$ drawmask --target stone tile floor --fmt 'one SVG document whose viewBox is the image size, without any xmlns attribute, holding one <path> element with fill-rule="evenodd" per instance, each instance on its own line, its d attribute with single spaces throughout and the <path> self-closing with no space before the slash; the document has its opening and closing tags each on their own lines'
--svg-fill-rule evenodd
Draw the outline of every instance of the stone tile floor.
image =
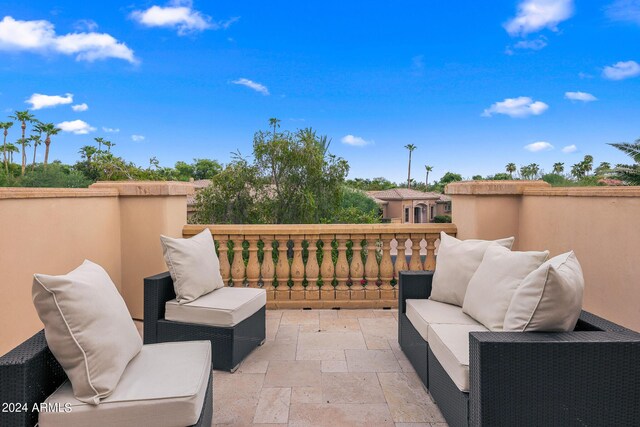
<svg viewBox="0 0 640 427">
<path fill-rule="evenodd" d="M 277 425 L 300 426 L 414 426 L 446 426 L 443 417 L 397 344 L 397 312 L 392 310 L 267 310 L 267 341 L 246 358 L 234 374 L 214 370 L 214 426 L 260 426 Z"/>
</svg>

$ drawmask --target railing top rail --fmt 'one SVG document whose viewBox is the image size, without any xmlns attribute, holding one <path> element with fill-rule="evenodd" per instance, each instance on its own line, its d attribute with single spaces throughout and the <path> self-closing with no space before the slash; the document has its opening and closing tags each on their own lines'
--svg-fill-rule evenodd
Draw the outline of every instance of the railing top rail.
<svg viewBox="0 0 640 427">
<path fill-rule="evenodd" d="M 442 231 L 455 235 L 457 231 L 456 225 L 449 223 L 424 223 L 422 224 L 262 224 L 258 225 L 236 224 L 216 224 L 212 225 L 202 224 L 191 224 L 183 226 L 183 237 L 190 237 L 201 232 L 204 228 L 209 228 L 213 235 L 299 235 L 367 234 L 438 234 Z"/>
</svg>

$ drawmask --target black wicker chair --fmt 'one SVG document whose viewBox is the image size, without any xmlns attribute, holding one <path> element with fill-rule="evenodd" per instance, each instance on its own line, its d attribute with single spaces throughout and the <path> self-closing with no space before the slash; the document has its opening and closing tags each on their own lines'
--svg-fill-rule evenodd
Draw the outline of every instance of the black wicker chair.
<svg viewBox="0 0 640 427">
<path fill-rule="evenodd" d="M 47 346 L 44 331 L 41 331 L 0 358 L 0 404 L 20 404 L 20 409 L 8 408 L 0 408 L 0 427 L 30 427 L 36 425 L 38 421 L 38 410 L 33 411 L 34 406 L 43 403 L 67 378 L 63 370 Z M 213 409 L 212 382 L 210 377 L 199 421 L 193 426 L 202 427 L 211 425 Z"/>
<path fill-rule="evenodd" d="M 431 292 L 432 272 L 401 272 L 399 276 L 399 326 L 398 337 L 401 348 L 414 367 L 440 409 L 450 426 L 636 426 L 640 424 L 640 334 L 589 313 L 583 311 L 574 331 L 563 333 L 470 332 L 470 393 L 461 392 L 447 374 L 424 340 L 406 316 L 406 299 L 428 298 Z"/>
<path fill-rule="evenodd" d="M 166 272 L 144 279 L 144 344 L 151 343 L 175 341 L 209 340 L 212 344 L 212 369 L 234 372 L 242 360 L 254 349 L 264 343 L 266 336 L 266 306 L 262 308 L 246 319 L 232 327 L 217 327 L 206 325 L 170 321 L 165 319 L 165 303 L 176 297 L 170 273 Z"/>
</svg>

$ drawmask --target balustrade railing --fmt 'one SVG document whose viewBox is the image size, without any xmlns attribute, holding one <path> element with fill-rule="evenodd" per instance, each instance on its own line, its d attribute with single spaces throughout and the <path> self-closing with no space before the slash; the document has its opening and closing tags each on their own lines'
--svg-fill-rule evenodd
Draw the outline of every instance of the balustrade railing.
<svg viewBox="0 0 640 427">
<path fill-rule="evenodd" d="M 190 237 L 202 231 L 205 227 L 210 229 L 214 237 L 220 262 L 221 274 L 226 285 L 237 286 L 262 287 L 267 291 L 267 308 L 381 308 L 397 306 L 397 295 L 396 291 L 398 272 L 404 270 L 433 270 L 435 266 L 435 254 L 440 232 L 456 236 L 456 226 L 452 224 L 339 224 L 305 225 L 292 224 L 282 225 L 186 225 L 183 229 L 183 237 Z"/>
</svg>

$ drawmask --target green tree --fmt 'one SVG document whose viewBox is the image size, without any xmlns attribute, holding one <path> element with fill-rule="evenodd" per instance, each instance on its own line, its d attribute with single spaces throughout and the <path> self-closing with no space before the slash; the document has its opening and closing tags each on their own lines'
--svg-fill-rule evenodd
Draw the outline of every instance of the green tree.
<svg viewBox="0 0 640 427">
<path fill-rule="evenodd" d="M 29 139 L 32 143 L 34 147 L 33 157 L 32 166 L 32 170 L 36 169 L 35 168 L 36 161 L 37 147 L 42 144 L 42 139 L 40 135 L 31 135 Z"/>
<path fill-rule="evenodd" d="M 16 111 L 10 118 L 20 122 L 21 124 L 22 136 L 19 141 L 22 146 L 22 164 L 21 175 L 25 175 L 26 163 L 26 145 L 28 141 L 25 136 L 26 132 L 26 123 L 35 121 L 35 116 L 27 110 L 23 111 Z"/>
<path fill-rule="evenodd" d="M 411 189 L 411 165 L 412 153 L 417 147 L 413 144 L 408 144 L 403 148 L 406 148 L 409 152 L 408 169 L 407 188 Z"/>
<path fill-rule="evenodd" d="M 505 167 L 506 172 L 508 173 L 511 179 L 513 179 L 513 174 L 516 170 L 516 166 L 515 163 L 508 163 Z"/>
<path fill-rule="evenodd" d="M 560 162 L 557 162 L 553 164 L 553 173 L 559 175 L 563 173 L 564 171 L 564 163 Z"/>
<path fill-rule="evenodd" d="M 483 179 L 482 175 L 474 175 L 473 177 L 472 175 L 472 180 L 483 180 Z"/>
<path fill-rule="evenodd" d="M 621 143 L 610 143 L 610 145 L 628 155 L 633 160 L 634 164 L 618 164 L 613 170 L 612 175 L 616 178 L 621 180 L 630 185 L 640 185 L 640 138 L 633 143 L 629 143 L 625 142 Z"/>
<path fill-rule="evenodd" d="M 428 191 L 429 185 L 429 175 L 433 170 L 433 166 L 427 165 L 425 165 L 425 173 L 426 171 L 425 184 L 426 190 L 424 191 Z"/>
<path fill-rule="evenodd" d="M 207 159 L 194 159 L 193 168 L 193 172 L 192 177 L 197 180 L 206 179 L 212 179 L 214 176 L 222 171 L 222 166 L 217 160 Z"/>
<path fill-rule="evenodd" d="M 573 165 L 572 164 L 571 171 L 571 175 L 575 177 L 578 180 L 582 179 L 585 175 L 584 166 L 584 162 L 580 162 Z"/>
<path fill-rule="evenodd" d="M 51 137 L 56 135 L 62 130 L 58 128 L 52 123 L 45 123 L 42 127 L 42 131 L 45 135 L 45 140 L 44 142 L 45 146 L 44 167 L 46 168 L 48 164 L 49 155 L 51 142 Z"/>
<path fill-rule="evenodd" d="M 587 174 L 592 170 L 593 166 L 593 157 L 590 155 L 585 155 L 585 156 L 582 162 L 582 169 L 585 175 L 589 175 Z"/>
<path fill-rule="evenodd" d="M 83 146 L 79 151 L 79 153 L 83 159 L 85 159 L 88 165 L 91 165 L 92 158 L 98 151 L 97 147 L 86 145 L 88 146 Z"/>
<path fill-rule="evenodd" d="M 102 143 L 103 144 L 107 147 L 107 151 L 110 152 L 112 147 L 116 145 L 116 144 L 112 142 L 107 140 L 103 140 Z"/>
<path fill-rule="evenodd" d="M 100 137 L 95 137 L 94 139 L 98 144 L 98 151 L 102 151 L 102 145 L 104 142 L 105 141 L 104 138 Z"/>
<path fill-rule="evenodd" d="M 5 167 L 5 172 L 9 173 L 8 172 L 8 168 L 7 149 L 7 142 L 6 142 L 8 134 L 8 129 L 12 127 L 13 126 L 13 122 L 0 122 L 0 128 L 3 129 L 3 134 L 4 138 L 3 145 L 3 159 Z"/>
<path fill-rule="evenodd" d="M 594 169 L 594 174 L 598 176 L 603 176 L 611 172 L 611 164 L 608 162 L 602 162 Z"/>
<path fill-rule="evenodd" d="M 15 153 L 19 153 L 20 151 L 16 145 L 12 143 L 7 143 L 6 146 L 6 150 L 8 154 L 10 164 L 13 164 L 13 154 Z M 8 173 L 8 168 L 7 171 Z"/>
</svg>

